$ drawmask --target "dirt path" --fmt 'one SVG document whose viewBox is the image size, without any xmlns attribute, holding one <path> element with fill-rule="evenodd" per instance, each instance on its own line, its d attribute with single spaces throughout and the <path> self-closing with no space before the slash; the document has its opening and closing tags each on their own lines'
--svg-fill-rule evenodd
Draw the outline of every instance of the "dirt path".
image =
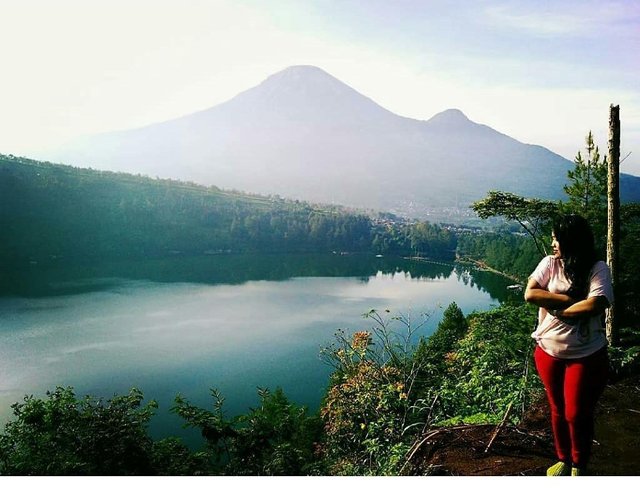
<svg viewBox="0 0 640 493">
<path fill-rule="evenodd" d="M 441 431 L 425 442 L 416 453 L 406 470 L 407 475 L 453 475 L 476 476 L 521 475 L 544 475 L 547 467 L 555 461 L 549 424 L 548 408 L 545 399 L 535 404 L 518 427 L 508 426 L 501 431 L 492 444 L 489 452 L 485 453 L 496 426 L 456 427 Z M 607 387 L 599 404 L 596 420 L 595 440 L 589 474 L 599 476 L 629 476 L 640 475 L 640 375 Z"/>
</svg>

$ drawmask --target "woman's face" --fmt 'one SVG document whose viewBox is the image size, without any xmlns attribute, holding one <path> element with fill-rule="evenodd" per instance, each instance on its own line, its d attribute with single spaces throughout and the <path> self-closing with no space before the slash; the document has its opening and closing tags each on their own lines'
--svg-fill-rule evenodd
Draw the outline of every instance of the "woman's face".
<svg viewBox="0 0 640 493">
<path fill-rule="evenodd" d="M 562 256 L 561 252 L 560 245 L 555 235 L 555 233 L 552 233 L 552 244 L 551 242 L 552 252 L 554 258 L 561 258 Z"/>
</svg>

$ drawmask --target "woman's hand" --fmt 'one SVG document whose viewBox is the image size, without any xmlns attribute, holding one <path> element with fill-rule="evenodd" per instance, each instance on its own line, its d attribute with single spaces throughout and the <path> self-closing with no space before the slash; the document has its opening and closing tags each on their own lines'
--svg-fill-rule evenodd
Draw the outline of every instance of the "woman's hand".
<svg viewBox="0 0 640 493">
<path fill-rule="evenodd" d="M 594 316 L 603 313 L 609 306 L 609 302 L 605 296 L 594 296 L 574 303 L 564 309 L 552 310 L 551 314 L 559 318 L 573 319 L 588 316 Z"/>
<path fill-rule="evenodd" d="M 576 318 L 568 317 L 564 315 L 564 309 L 549 309 L 548 312 L 550 315 L 560 320 L 565 323 L 572 325 L 576 323 L 578 319 Z M 585 318 L 589 318 L 587 317 L 582 317 Z"/>
</svg>

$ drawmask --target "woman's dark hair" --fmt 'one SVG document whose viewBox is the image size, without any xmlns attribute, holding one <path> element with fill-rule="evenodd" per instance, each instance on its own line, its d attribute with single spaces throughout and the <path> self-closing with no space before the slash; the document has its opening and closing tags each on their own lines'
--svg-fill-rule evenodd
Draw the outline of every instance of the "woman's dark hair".
<svg viewBox="0 0 640 493">
<path fill-rule="evenodd" d="M 593 232 L 587 220 L 581 216 L 572 214 L 559 217 L 553 224 L 553 232 L 559 244 L 564 264 L 564 270 L 566 278 L 571 284 L 571 296 L 577 299 L 584 299 L 588 292 L 589 273 L 597 259 Z"/>
</svg>

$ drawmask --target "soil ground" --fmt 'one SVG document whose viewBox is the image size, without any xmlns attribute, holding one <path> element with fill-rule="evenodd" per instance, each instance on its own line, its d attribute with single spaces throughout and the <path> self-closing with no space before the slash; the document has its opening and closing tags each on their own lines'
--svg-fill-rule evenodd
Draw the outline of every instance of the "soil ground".
<svg viewBox="0 0 640 493">
<path fill-rule="evenodd" d="M 404 472 L 413 475 L 494 476 L 544 476 L 547 468 L 556 461 L 553 448 L 547 399 L 543 396 L 530 409 L 518 426 L 506 426 L 501 429 L 491 444 L 489 451 L 485 451 L 496 431 L 496 425 L 465 426 L 448 428 L 425 434 L 426 439 L 416 451 Z M 599 402 L 596 414 L 595 431 L 591 462 L 589 468 L 589 475 L 600 476 L 631 476 L 640 475 L 640 376 L 635 376 L 608 386 Z"/>
</svg>

